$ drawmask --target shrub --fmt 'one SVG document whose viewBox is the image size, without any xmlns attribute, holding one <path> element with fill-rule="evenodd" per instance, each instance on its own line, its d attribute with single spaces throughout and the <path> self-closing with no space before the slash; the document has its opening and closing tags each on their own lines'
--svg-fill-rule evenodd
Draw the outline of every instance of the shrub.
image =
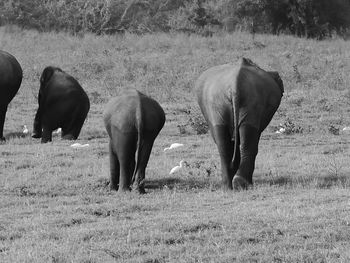
<svg viewBox="0 0 350 263">
<path fill-rule="evenodd" d="M 0 5 L 0 25 L 7 24 L 15 24 L 27 28 L 34 28 L 41 31 L 64 31 L 75 33 L 90 31 L 98 34 L 125 31 L 137 33 L 178 30 L 190 33 L 197 33 L 201 34 L 209 30 L 223 30 L 241 29 L 253 32 L 267 32 L 275 34 L 281 32 L 290 33 L 300 36 L 319 38 L 323 38 L 334 33 L 345 34 L 350 25 L 350 2 L 346 0 L 226 0 L 219 1 L 215 0 L 135 0 L 131 1 L 125 0 L 1 0 Z"/>
<path fill-rule="evenodd" d="M 189 110 L 189 116 L 190 114 L 189 120 L 189 124 L 192 128 L 197 134 L 207 134 L 209 129 L 209 127 L 201 112 L 197 107 L 194 107 Z"/>
</svg>

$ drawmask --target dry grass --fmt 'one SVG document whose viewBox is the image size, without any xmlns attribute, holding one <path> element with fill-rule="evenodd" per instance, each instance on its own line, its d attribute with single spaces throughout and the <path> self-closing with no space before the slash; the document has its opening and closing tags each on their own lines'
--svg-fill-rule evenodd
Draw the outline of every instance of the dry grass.
<svg viewBox="0 0 350 263">
<path fill-rule="evenodd" d="M 184 35 L 100 36 L 86 35 L 80 38 L 61 34 L 42 34 L 7 27 L 0 29 L 0 48 L 14 54 L 24 68 L 24 80 L 19 93 L 10 105 L 5 126 L 5 134 L 19 131 L 22 123 L 31 128 L 36 108 L 36 99 L 41 71 L 48 65 L 56 65 L 76 77 L 87 91 L 92 104 L 88 118 L 78 142 L 91 144 L 87 149 L 71 149 L 68 142 L 54 138 L 52 143 L 44 145 L 30 138 L 11 138 L 0 147 L 0 262 L 253 262 L 346 262 L 350 260 L 349 248 L 350 206 L 349 151 L 348 134 L 341 132 L 339 136 L 329 132 L 329 125 L 340 129 L 350 124 L 349 101 L 350 43 L 339 40 L 318 42 L 283 36 L 256 36 L 254 43 L 249 35 L 241 33 L 204 38 Z M 189 125 L 192 114 L 187 110 L 197 106 L 192 92 L 193 82 L 202 71 L 210 66 L 235 61 L 242 56 L 248 56 L 264 68 L 278 70 L 283 77 L 286 92 L 281 106 L 271 124 L 262 136 L 254 177 L 255 189 L 237 193 L 223 193 L 220 189 L 220 164 L 216 148 L 209 135 L 198 135 Z M 155 143 L 146 174 L 146 195 L 141 196 L 134 194 L 118 195 L 108 190 L 109 171 L 107 137 L 102 124 L 101 114 L 106 102 L 111 97 L 128 88 L 138 88 L 160 101 L 167 114 L 167 123 Z M 275 134 L 276 127 L 287 120 L 303 128 L 303 133 L 284 135 Z M 181 172 L 170 176 L 168 171 L 183 158 L 188 163 Z M 164 153 L 162 149 L 174 142 L 184 143 L 185 147 Z M 177 125 L 182 125 L 185 132 L 181 132 Z"/>
</svg>

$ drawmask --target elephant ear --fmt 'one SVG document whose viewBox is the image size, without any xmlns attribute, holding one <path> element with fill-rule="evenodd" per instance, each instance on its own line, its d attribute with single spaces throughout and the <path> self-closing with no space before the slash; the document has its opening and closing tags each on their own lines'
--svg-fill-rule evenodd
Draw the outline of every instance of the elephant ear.
<svg viewBox="0 0 350 263">
<path fill-rule="evenodd" d="M 268 72 L 278 85 L 281 91 L 282 95 L 283 95 L 284 91 L 284 87 L 283 82 L 278 72 L 274 71 L 270 71 Z"/>
</svg>

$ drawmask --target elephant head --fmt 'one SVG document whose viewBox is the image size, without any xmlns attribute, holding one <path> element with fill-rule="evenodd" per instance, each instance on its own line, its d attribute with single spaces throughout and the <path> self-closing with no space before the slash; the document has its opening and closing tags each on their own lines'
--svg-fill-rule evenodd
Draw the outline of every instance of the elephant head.
<svg viewBox="0 0 350 263">
<path fill-rule="evenodd" d="M 41 142 L 44 143 L 52 140 L 52 131 L 58 128 L 62 128 L 62 138 L 65 139 L 73 140 L 77 139 L 90 107 L 89 99 L 86 93 L 76 79 L 57 67 L 48 66 L 43 71 L 40 78 L 40 88 L 38 94 L 38 109 L 34 121 L 32 138 L 42 138 Z"/>
</svg>

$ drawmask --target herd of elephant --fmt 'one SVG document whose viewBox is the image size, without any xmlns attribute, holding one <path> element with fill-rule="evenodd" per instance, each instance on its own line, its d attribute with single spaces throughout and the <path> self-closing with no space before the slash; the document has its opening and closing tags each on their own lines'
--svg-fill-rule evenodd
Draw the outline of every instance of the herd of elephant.
<svg viewBox="0 0 350 263">
<path fill-rule="evenodd" d="M 222 186 L 225 190 L 246 189 L 253 183 L 252 179 L 258 147 L 259 140 L 262 132 L 268 125 L 280 104 L 284 89 L 282 80 L 277 72 L 264 70 L 247 58 L 242 58 L 238 63 L 215 66 L 202 73 L 196 82 L 195 86 L 198 102 L 205 119 L 209 126 L 211 134 L 218 149 L 221 161 Z M 108 102 L 103 115 L 105 127 L 109 136 L 110 172 L 110 188 L 119 192 L 134 190 L 144 194 L 145 170 L 150 156 L 154 141 L 165 124 L 165 115 L 164 111 L 157 101 L 136 90 L 128 90 Z M 50 66 L 44 69 L 40 78 L 40 85 L 38 97 L 38 107 L 34 121 L 32 138 L 41 138 L 41 143 L 52 141 L 52 132 L 59 127 L 62 131 L 62 139 L 76 140 L 78 137 L 90 107 L 89 98 L 77 80 L 59 68 Z M 15 57 L 4 51 L 0 51 L 0 140 L 4 142 L 3 131 L 5 116 L 8 105 L 14 97 L 19 89 L 22 81 L 22 69 Z"/>
</svg>

